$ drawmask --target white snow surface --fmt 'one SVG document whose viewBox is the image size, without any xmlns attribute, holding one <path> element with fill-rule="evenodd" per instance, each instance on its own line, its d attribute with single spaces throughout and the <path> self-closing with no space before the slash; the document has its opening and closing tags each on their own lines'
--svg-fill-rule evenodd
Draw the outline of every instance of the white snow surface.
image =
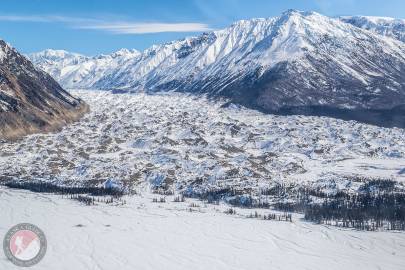
<svg viewBox="0 0 405 270">
<path fill-rule="evenodd" d="M 333 184 L 334 188 L 355 191 L 359 188 L 359 183 L 350 180 L 357 177 L 369 179 L 379 178 L 395 180 L 404 186 L 405 180 L 405 133 L 403 129 L 379 127 L 324 117 L 294 116 L 280 116 L 265 114 L 238 106 L 223 107 L 221 102 L 214 102 L 207 99 L 178 93 L 158 94 L 113 94 L 107 91 L 76 90 L 71 92 L 81 97 L 90 105 L 91 111 L 79 121 L 56 133 L 30 135 L 17 142 L 0 142 L 0 168 L 1 176 L 16 180 L 41 180 L 64 185 L 103 185 L 108 178 L 130 189 L 143 185 L 160 186 L 166 183 L 175 190 L 200 192 L 211 188 L 231 187 L 242 190 L 248 188 L 259 195 L 261 189 L 271 187 L 276 183 L 295 183 L 309 185 Z M 199 178 L 204 180 L 198 185 L 192 184 Z"/>
<path fill-rule="evenodd" d="M 30 268 L 31 270 L 66 269 L 88 270 L 135 269 L 149 270 L 162 269 L 172 270 L 193 269 L 200 270 L 212 269 L 223 270 L 270 269 L 289 270 L 293 269 L 330 270 L 376 270 L 380 269 L 401 270 L 405 268 L 405 234 L 400 232 L 371 232 L 342 229 L 303 222 L 300 215 L 293 215 L 293 222 L 272 221 L 246 218 L 251 212 L 269 213 L 269 210 L 251 209 L 236 209 L 237 215 L 227 215 L 223 213 L 227 207 L 223 205 L 206 205 L 198 201 L 188 200 L 182 203 L 173 203 L 173 197 L 166 197 L 166 203 L 151 203 L 153 196 L 146 192 L 139 195 L 128 197 L 126 205 L 106 205 L 84 206 L 75 201 L 55 195 L 37 194 L 20 190 L 11 190 L 0 186 L 0 237 L 3 237 L 8 229 L 20 222 L 29 222 L 37 225 L 44 231 L 48 242 L 47 254 L 40 263 Z M 9 262 L 1 251 L 0 256 L 0 268 L 9 270 L 20 269 Z M 191 211 L 190 203 L 195 203 Z"/>
</svg>

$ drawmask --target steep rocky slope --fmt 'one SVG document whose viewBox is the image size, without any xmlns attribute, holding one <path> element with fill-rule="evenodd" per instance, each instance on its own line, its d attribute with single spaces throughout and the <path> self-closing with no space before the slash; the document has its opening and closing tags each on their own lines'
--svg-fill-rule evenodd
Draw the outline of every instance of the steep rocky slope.
<svg viewBox="0 0 405 270">
<path fill-rule="evenodd" d="M 81 100 L 72 96 L 62 88 L 53 78 L 44 72 L 36 69 L 30 61 L 5 42 L 0 39 L 0 139 L 14 139 L 30 133 L 50 131 L 61 127 L 67 123 L 76 120 L 88 110 L 88 106 Z"/>
</svg>

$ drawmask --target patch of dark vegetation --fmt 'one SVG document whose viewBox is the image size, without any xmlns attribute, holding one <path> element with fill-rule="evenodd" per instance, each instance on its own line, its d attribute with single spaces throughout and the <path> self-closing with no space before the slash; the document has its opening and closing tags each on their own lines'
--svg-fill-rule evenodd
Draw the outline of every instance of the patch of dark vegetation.
<svg viewBox="0 0 405 270">
<path fill-rule="evenodd" d="M 164 197 L 160 197 L 159 199 L 157 198 L 153 198 L 152 201 L 154 203 L 165 203 L 166 202 L 166 198 Z"/>
<path fill-rule="evenodd" d="M 70 195 L 72 196 L 71 199 L 74 199 L 84 204 L 89 205 L 93 205 L 95 204 L 94 199 L 94 197 L 90 197 L 82 195 Z"/>
<path fill-rule="evenodd" d="M 364 183 L 360 188 L 359 191 L 362 192 L 368 193 L 369 192 L 377 192 L 382 191 L 387 192 L 391 192 L 395 191 L 395 186 L 396 182 L 392 180 L 380 179 L 374 179 Z"/>
<path fill-rule="evenodd" d="M 121 198 L 126 193 L 123 191 L 118 189 L 101 187 L 76 187 L 60 186 L 53 184 L 45 182 L 8 182 L 4 185 L 10 188 L 28 190 L 33 192 L 42 193 L 49 193 L 58 194 L 68 198 L 79 202 L 88 206 L 93 205 L 97 203 L 101 203 L 119 205 L 123 205 L 127 202 Z"/>
<path fill-rule="evenodd" d="M 185 200 L 184 196 L 180 195 L 181 196 L 176 196 L 173 201 L 174 202 L 185 202 Z"/>
<path fill-rule="evenodd" d="M 363 230 L 374 231 L 382 228 L 389 230 L 405 230 L 405 194 L 386 193 L 374 195 L 376 194 L 365 193 L 367 194 L 346 195 L 345 197 L 336 199 L 333 198 L 326 200 L 321 204 L 306 205 L 305 212 L 305 219 L 319 223 L 327 224 Z"/>
<path fill-rule="evenodd" d="M 44 193 L 52 193 L 64 195 L 69 195 L 88 194 L 92 196 L 112 196 L 119 197 L 125 195 L 124 191 L 118 189 L 101 187 L 79 187 L 61 186 L 50 183 L 44 182 L 8 182 L 4 184 L 4 185 L 10 188 L 28 190 L 33 192 Z"/>
<path fill-rule="evenodd" d="M 224 188 L 216 189 L 211 189 L 200 192 L 183 192 L 183 196 L 191 198 L 196 198 L 208 202 L 206 203 L 215 204 L 219 204 L 220 201 L 235 196 L 240 195 L 241 197 L 244 193 L 244 191 L 235 189 L 233 188 L 228 187 Z"/>
<path fill-rule="evenodd" d="M 223 212 L 226 214 L 232 215 L 236 214 L 236 210 L 232 208 L 230 208 L 226 210 Z"/>
<path fill-rule="evenodd" d="M 249 218 L 261 219 L 266 220 L 285 221 L 292 222 L 292 214 L 290 213 L 277 214 L 273 213 L 267 214 L 259 214 L 256 210 L 255 213 L 252 213 L 247 216 Z"/>
<path fill-rule="evenodd" d="M 235 195 L 237 196 L 232 196 L 227 202 L 233 206 L 244 207 L 248 208 L 253 207 L 256 205 L 253 198 L 251 196 L 239 195 Z M 266 208 L 269 206 L 268 204 Z"/>
<path fill-rule="evenodd" d="M 95 196 L 97 197 L 87 195 L 75 194 L 70 194 L 72 195 L 68 195 L 68 198 L 78 201 L 83 204 L 88 205 L 86 206 L 95 205 L 101 203 L 107 204 L 122 205 L 126 204 L 126 201 L 121 198 L 122 197 L 112 196 Z"/>
<path fill-rule="evenodd" d="M 268 208 L 272 206 L 272 205 L 268 199 L 263 199 L 264 197 L 267 198 L 271 197 L 274 198 L 286 198 L 294 193 L 294 189 L 298 186 L 292 185 L 285 185 L 277 184 L 273 187 L 268 189 L 261 190 L 260 196 L 249 195 L 254 194 L 253 190 L 248 188 L 237 188 L 233 187 L 215 188 L 210 189 L 199 192 L 194 192 L 188 191 L 182 193 L 186 197 L 199 199 L 211 204 L 219 204 L 220 201 L 224 201 L 229 204 L 235 207 L 252 208 Z"/>
<path fill-rule="evenodd" d="M 189 207 L 192 208 L 197 208 L 201 206 L 193 202 L 191 203 L 190 203 Z"/>
</svg>

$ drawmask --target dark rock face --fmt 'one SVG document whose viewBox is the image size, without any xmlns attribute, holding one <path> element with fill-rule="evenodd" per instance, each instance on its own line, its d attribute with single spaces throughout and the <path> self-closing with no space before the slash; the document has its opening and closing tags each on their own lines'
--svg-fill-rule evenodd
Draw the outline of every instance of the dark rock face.
<svg viewBox="0 0 405 270">
<path fill-rule="evenodd" d="M 306 72 L 302 74 L 298 65 L 287 64 L 268 72 L 257 86 L 258 95 L 252 104 L 267 112 L 286 114 L 295 114 L 329 116 L 346 120 L 353 120 L 385 127 L 405 127 L 405 61 L 393 61 L 389 56 L 379 54 L 380 59 L 373 59 L 372 52 L 365 62 L 363 57 L 357 58 L 353 57 L 353 68 L 358 74 L 363 75 L 363 70 L 374 67 L 385 71 L 386 76 L 369 77 L 367 85 L 356 79 L 343 73 L 339 66 L 326 56 L 322 56 L 322 60 L 307 56 L 308 60 L 314 67 L 318 67 L 315 72 Z M 308 85 L 307 80 L 313 82 Z"/>
<path fill-rule="evenodd" d="M 29 60 L 20 54 L 6 43 L 0 39 L 0 139 L 15 139 L 30 133 L 51 131 L 60 128 L 67 123 L 77 120 L 88 110 L 88 106 L 80 99 L 72 97 L 69 93 L 62 89 L 58 83 L 45 72 L 37 70 Z"/>
</svg>

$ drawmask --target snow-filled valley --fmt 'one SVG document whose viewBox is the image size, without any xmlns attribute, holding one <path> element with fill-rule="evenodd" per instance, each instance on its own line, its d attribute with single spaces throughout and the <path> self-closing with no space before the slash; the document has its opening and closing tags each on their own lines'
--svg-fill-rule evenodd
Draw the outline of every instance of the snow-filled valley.
<svg viewBox="0 0 405 270">
<path fill-rule="evenodd" d="M 146 192 L 142 196 L 137 195 L 126 198 L 127 204 L 123 206 L 100 205 L 92 206 L 84 206 L 74 201 L 55 195 L 33 193 L 26 191 L 5 189 L 0 186 L 0 237 L 12 226 L 20 222 L 31 222 L 42 228 L 48 239 L 48 252 L 43 260 L 31 270 L 66 269 L 88 270 L 133 269 L 222 269 L 226 270 L 241 269 L 301 269 L 322 270 L 327 269 L 368 270 L 381 269 L 400 270 L 405 268 L 405 234 L 396 232 L 368 232 L 317 225 L 302 221 L 300 215 L 294 215 L 293 222 L 270 221 L 246 218 L 254 209 L 238 209 L 236 215 L 228 215 L 223 213 L 227 206 L 220 205 L 206 205 L 198 201 L 188 200 L 181 203 L 172 202 L 173 198 L 169 196 L 166 203 L 152 203 L 153 196 Z M 0 269 L 20 269 L 10 264 L 1 252 L 0 259 Z"/>
<path fill-rule="evenodd" d="M 286 116 L 270 115 L 232 105 L 223 107 L 224 102 L 213 102 L 205 98 L 175 93 L 150 95 L 144 94 L 113 94 L 103 91 L 80 91 L 72 92 L 82 98 L 91 106 L 91 111 L 81 120 L 56 133 L 31 135 L 20 141 L 1 143 L 0 162 L 0 179 L 3 183 L 11 180 L 24 181 L 47 181 L 60 185 L 86 185 L 97 186 L 110 179 L 130 190 L 143 185 L 183 192 L 199 193 L 212 189 L 231 187 L 240 191 L 249 190 L 249 194 L 260 194 L 261 190 L 281 183 L 286 184 L 314 185 L 323 189 L 349 190 L 356 191 L 362 184 L 354 179 L 390 179 L 396 181 L 400 189 L 404 188 L 405 176 L 405 133 L 403 129 L 378 127 L 324 117 Z"/>
</svg>

